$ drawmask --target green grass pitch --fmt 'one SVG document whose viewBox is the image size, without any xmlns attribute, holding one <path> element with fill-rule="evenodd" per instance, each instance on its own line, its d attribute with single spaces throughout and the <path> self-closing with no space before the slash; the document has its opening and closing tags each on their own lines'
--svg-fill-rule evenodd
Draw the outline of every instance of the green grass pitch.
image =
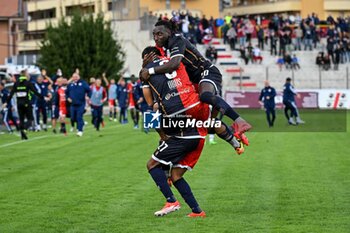
<svg viewBox="0 0 350 233">
<path fill-rule="evenodd" d="M 246 232 L 337 232 L 350 232 L 350 133 L 347 125 L 347 132 L 311 132 L 318 119 L 323 124 L 331 124 L 335 119 L 330 111 L 322 118 L 318 112 L 301 112 L 308 124 L 294 128 L 304 132 L 286 132 L 294 129 L 287 126 L 280 111 L 276 127 L 269 132 L 263 111 L 242 111 L 258 131 L 247 133 L 251 143 L 243 156 L 236 155 L 229 145 L 217 138 L 218 144 L 213 146 L 206 145 L 199 161 L 194 170 L 185 175 L 198 201 L 207 214 L 206 219 L 190 219 L 185 216 L 191 211 L 174 188 L 174 192 L 182 205 L 182 209 L 165 217 L 157 218 L 152 214 L 164 205 L 164 199 L 146 170 L 146 163 L 157 146 L 157 136 L 154 132 L 146 135 L 128 125 L 106 122 L 106 127 L 99 133 L 93 130 L 91 124 L 87 126 L 83 138 L 78 138 L 71 133 L 66 137 L 49 133 L 29 133 L 30 140 L 22 143 L 16 135 L 0 135 L 0 233 L 17 232 L 43 233 L 52 232 Z M 347 120 L 348 126 L 350 122 L 349 116 Z"/>
</svg>

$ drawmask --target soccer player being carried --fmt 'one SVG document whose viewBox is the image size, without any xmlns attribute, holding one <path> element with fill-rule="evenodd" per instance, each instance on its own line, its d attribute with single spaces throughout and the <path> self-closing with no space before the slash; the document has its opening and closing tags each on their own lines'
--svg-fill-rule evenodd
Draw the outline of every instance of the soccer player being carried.
<svg viewBox="0 0 350 233">
<path fill-rule="evenodd" d="M 200 101 L 199 96 L 191 82 L 187 74 L 184 66 L 180 64 L 179 68 L 170 74 L 152 74 L 149 80 L 144 82 L 143 89 L 143 93 L 148 105 L 152 106 L 154 102 L 152 96 L 156 96 L 158 100 L 161 100 L 159 107 L 162 113 L 171 118 L 179 114 L 185 115 L 203 122 L 208 120 L 210 114 L 209 105 Z M 238 141 L 231 130 L 224 122 L 220 122 L 220 127 L 213 127 L 218 136 L 229 143 L 235 150 L 237 154 L 241 154 L 245 151 L 243 145 L 238 138 Z M 156 67 L 169 61 L 169 59 L 165 57 L 161 57 L 159 50 L 155 47 L 147 47 L 142 54 L 143 58 L 150 54 L 155 54 L 153 57 L 154 61 L 144 65 L 149 68 L 152 67 Z"/>
<path fill-rule="evenodd" d="M 161 20 L 156 23 L 153 32 L 154 40 L 158 48 L 163 48 L 166 50 L 161 52 L 170 57 L 170 61 L 159 66 L 148 68 L 143 68 L 140 72 L 140 79 L 146 81 L 151 77 L 149 75 L 171 73 L 177 70 L 182 62 L 186 68 L 186 70 L 192 83 L 198 84 L 200 102 L 209 104 L 213 106 L 212 116 L 216 116 L 220 112 L 232 119 L 234 123 L 232 127 L 235 131 L 237 137 L 241 139 L 246 144 L 248 144 L 248 140 L 243 133 L 251 129 L 251 125 L 241 118 L 238 113 L 234 111 L 228 103 L 220 97 L 222 86 L 222 76 L 220 72 L 210 61 L 206 60 L 194 46 L 185 38 L 180 34 L 176 34 L 176 27 L 175 23 L 171 21 Z"/>
</svg>

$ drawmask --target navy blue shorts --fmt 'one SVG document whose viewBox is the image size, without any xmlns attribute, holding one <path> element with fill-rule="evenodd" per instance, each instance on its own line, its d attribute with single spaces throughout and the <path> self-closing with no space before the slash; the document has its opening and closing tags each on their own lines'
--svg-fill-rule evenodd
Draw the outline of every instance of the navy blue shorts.
<svg viewBox="0 0 350 233">
<path fill-rule="evenodd" d="M 215 94 L 221 96 L 222 96 L 222 75 L 219 70 L 216 66 L 213 65 L 206 69 L 202 72 L 202 78 L 199 83 L 199 84 L 203 82 L 208 82 L 212 84 L 215 88 L 216 92 Z"/>
<path fill-rule="evenodd" d="M 59 108 L 56 106 L 52 106 L 52 117 L 50 118 L 54 119 L 58 119 L 59 117 Z"/>
</svg>

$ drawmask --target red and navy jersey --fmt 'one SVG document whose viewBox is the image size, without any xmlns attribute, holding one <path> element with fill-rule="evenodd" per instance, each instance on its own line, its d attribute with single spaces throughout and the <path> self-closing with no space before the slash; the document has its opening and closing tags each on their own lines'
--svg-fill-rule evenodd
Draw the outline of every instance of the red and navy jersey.
<svg viewBox="0 0 350 233">
<path fill-rule="evenodd" d="M 156 74 L 151 76 L 148 82 L 144 83 L 143 86 L 148 86 L 151 88 L 153 96 L 155 96 L 157 101 L 159 104 L 159 110 L 164 114 L 163 116 L 171 118 L 177 116 L 172 119 L 185 120 L 185 116 L 181 118 L 179 114 L 186 115 L 185 111 L 194 107 L 200 104 L 199 96 L 189 78 L 186 72 L 184 65 L 180 63 L 180 66 L 177 70 L 170 74 Z M 206 128 L 189 128 L 191 127 L 184 128 L 176 127 L 164 128 L 163 126 L 163 131 L 168 135 L 186 139 L 199 138 L 205 137 L 206 133 Z M 148 65 L 147 68 L 155 67 L 161 65 L 169 59 L 163 58 Z"/>
<path fill-rule="evenodd" d="M 61 87 L 59 87 L 57 91 L 58 103 L 59 109 L 61 110 L 66 109 L 66 90 L 67 88 L 63 86 Z"/>
<path fill-rule="evenodd" d="M 171 117 L 178 114 L 182 113 L 200 103 L 198 94 L 195 89 L 187 74 L 186 70 L 183 64 L 180 64 L 179 68 L 171 73 L 159 74 L 155 74 L 151 76 L 148 82 L 144 83 L 144 86 L 149 86 L 160 105 L 160 111 L 167 116 Z M 159 60 L 149 64 L 147 68 L 155 67 L 163 64 L 169 60 L 165 58 Z"/>
<path fill-rule="evenodd" d="M 202 72 L 207 69 L 212 65 L 211 62 L 205 59 L 191 42 L 180 34 L 173 34 L 169 39 L 166 47 L 168 55 L 171 59 L 174 57 L 180 56 L 184 58 L 182 58 L 182 62 L 185 66 L 190 79 L 194 83 L 199 83 L 202 77 Z"/>
</svg>

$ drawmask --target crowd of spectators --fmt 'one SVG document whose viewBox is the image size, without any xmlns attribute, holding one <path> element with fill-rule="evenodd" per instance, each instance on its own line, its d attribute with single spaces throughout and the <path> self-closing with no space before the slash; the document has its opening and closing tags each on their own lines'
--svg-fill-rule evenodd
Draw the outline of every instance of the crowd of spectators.
<svg viewBox="0 0 350 233">
<path fill-rule="evenodd" d="M 304 50 L 311 51 L 315 49 L 321 52 L 322 56 L 327 63 L 328 57 L 336 70 L 340 63 L 350 62 L 350 17 L 342 17 L 334 18 L 330 15 L 324 20 L 320 19 L 314 12 L 303 19 L 300 15 L 275 14 L 267 17 L 259 15 L 253 16 L 246 16 L 226 15 L 225 17 L 215 19 L 212 17 L 194 15 L 189 11 L 173 11 L 171 15 L 153 15 L 157 20 L 172 19 L 178 24 L 179 31 L 194 44 L 205 44 L 209 43 L 213 37 L 219 38 L 223 38 L 223 42 L 230 45 L 231 50 L 236 50 L 240 52 L 242 58 L 247 65 L 249 62 L 256 63 L 260 63 L 263 59 L 260 52 L 264 50 L 270 51 L 271 56 L 278 56 L 278 60 L 283 59 L 287 69 L 300 67 L 298 61 L 297 65 L 292 65 L 291 60 L 296 59 L 292 52 Z M 318 55 L 317 60 L 317 65 L 321 64 Z M 325 43 L 320 43 L 324 37 Z"/>
</svg>

